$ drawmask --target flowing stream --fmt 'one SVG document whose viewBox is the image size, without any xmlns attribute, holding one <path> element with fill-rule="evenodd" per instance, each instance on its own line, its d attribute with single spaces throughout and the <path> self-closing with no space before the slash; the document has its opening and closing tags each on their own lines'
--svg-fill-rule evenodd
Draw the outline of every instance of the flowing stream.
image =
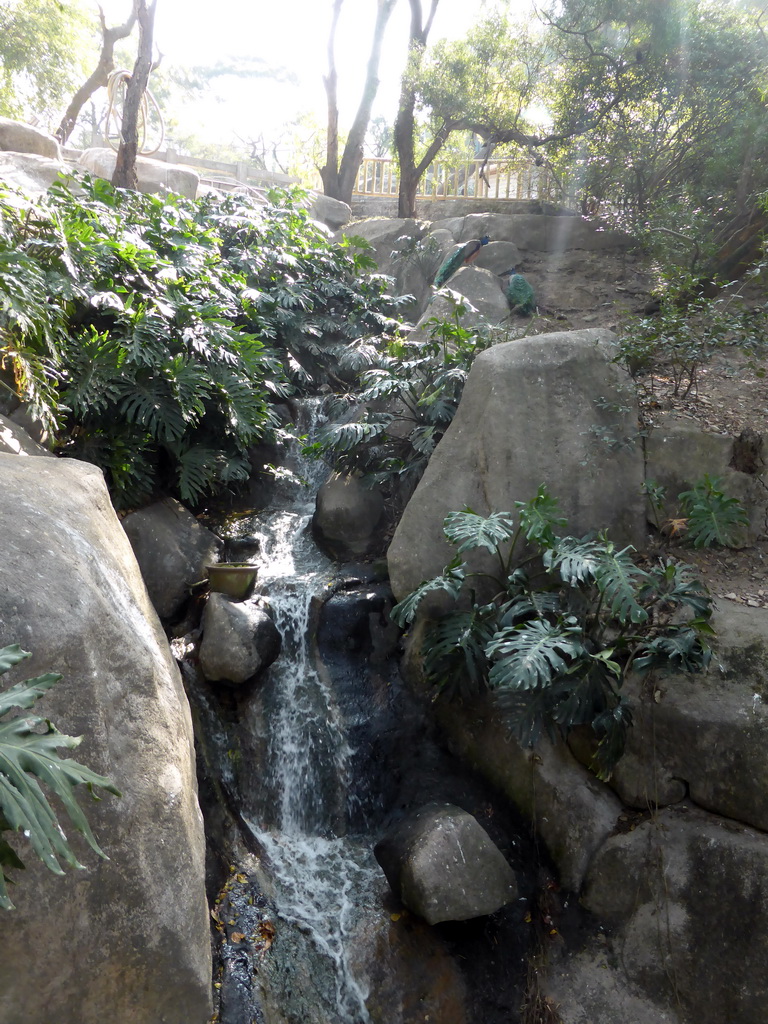
<svg viewBox="0 0 768 1024">
<path fill-rule="evenodd" d="M 317 548 L 309 532 L 317 488 L 328 469 L 302 460 L 294 450 L 283 462 L 278 494 L 265 511 L 230 522 L 229 541 L 252 541 L 259 551 L 249 559 L 259 564 L 258 600 L 265 599 L 284 642 L 280 656 L 255 685 L 226 692 L 200 681 L 194 696 L 203 731 L 210 782 L 224 794 L 252 856 L 247 876 L 230 867 L 234 880 L 221 907 L 222 1024 L 412 1024 L 426 1020 L 465 1024 L 479 1012 L 487 1024 L 506 1024 L 517 1019 L 509 1010 L 520 998 L 509 962 L 496 956 L 497 945 L 503 942 L 513 962 L 522 961 L 519 946 L 520 921 L 502 917 L 495 924 L 463 922 L 460 928 L 432 929 L 401 912 L 372 853 L 375 843 L 392 819 L 432 800 L 455 802 L 497 823 L 487 792 L 435 743 L 422 708 L 402 684 L 377 630 L 387 630 L 388 588 L 366 567 L 332 564 Z M 249 954 L 242 939 L 260 932 L 268 940 Z"/>
<path fill-rule="evenodd" d="M 346 835 L 349 801 L 355 799 L 350 772 L 352 754 L 343 717 L 329 678 L 317 669 L 311 645 L 318 609 L 334 586 L 337 568 L 318 550 L 311 537 L 310 526 L 317 488 L 328 469 L 321 464 L 309 462 L 290 452 L 278 507 L 239 524 L 259 540 L 259 592 L 265 596 L 283 641 L 282 652 L 259 685 L 263 697 L 267 755 L 260 772 L 259 785 L 249 792 L 245 820 L 269 867 L 262 882 L 272 901 L 279 919 L 278 934 L 284 936 L 287 928 L 312 962 L 309 1000 L 313 1004 L 300 1012 L 305 1019 L 350 1024 L 369 1024 L 371 1019 L 366 1008 L 367 986 L 350 964 L 350 946 L 361 914 L 381 892 L 381 875 L 368 841 Z M 293 970 L 284 982 L 294 989 L 307 975 Z M 293 991 L 290 998 L 302 1004 L 301 994 Z"/>
<path fill-rule="evenodd" d="M 334 982 L 333 994 L 338 1022 L 345 1024 L 367 1024 L 370 1020 L 365 1004 L 366 988 L 351 970 L 347 945 L 354 923 L 379 873 L 369 847 L 344 837 L 349 786 L 350 751 L 342 717 L 329 683 L 320 676 L 310 656 L 311 618 L 313 606 L 333 584 L 333 568 L 317 550 L 308 532 L 312 506 L 270 514 L 256 532 L 262 541 L 261 587 L 268 596 L 274 619 L 283 638 L 283 650 L 264 684 L 272 689 L 268 768 L 263 776 L 262 820 L 250 819 L 252 832 L 270 860 L 274 901 L 281 920 L 308 935 L 318 954 L 329 961 Z"/>
</svg>

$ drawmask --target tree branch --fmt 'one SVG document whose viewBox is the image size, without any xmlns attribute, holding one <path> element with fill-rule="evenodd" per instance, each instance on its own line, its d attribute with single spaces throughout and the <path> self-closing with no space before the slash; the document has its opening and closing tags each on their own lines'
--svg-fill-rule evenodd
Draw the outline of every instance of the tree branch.
<svg viewBox="0 0 768 1024">
<path fill-rule="evenodd" d="M 130 35 L 137 20 L 137 2 L 134 0 L 132 12 L 128 19 L 123 25 L 107 28 L 103 9 L 99 5 L 99 17 L 102 36 L 102 48 L 96 68 L 74 95 L 67 108 L 55 134 L 61 144 L 65 144 L 71 135 L 83 105 L 100 88 L 108 84 L 109 76 L 114 69 L 114 48 L 117 41 Z"/>
</svg>

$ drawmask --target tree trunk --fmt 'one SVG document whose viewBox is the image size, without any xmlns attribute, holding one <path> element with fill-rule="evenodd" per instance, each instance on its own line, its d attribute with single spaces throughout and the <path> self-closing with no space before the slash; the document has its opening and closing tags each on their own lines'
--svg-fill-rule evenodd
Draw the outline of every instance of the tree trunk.
<svg viewBox="0 0 768 1024">
<path fill-rule="evenodd" d="M 394 137 L 399 166 L 398 217 L 403 218 L 416 217 L 416 195 L 420 178 L 428 165 L 422 160 L 417 168 L 414 147 L 416 94 L 408 78 L 408 71 L 420 63 L 437 8 L 440 0 L 431 0 L 429 14 L 425 23 L 423 19 L 422 0 L 409 0 L 411 9 L 411 19 L 408 48 L 409 58 L 402 85 L 397 117 L 395 122 Z"/>
<path fill-rule="evenodd" d="M 102 49 L 96 69 L 75 93 L 67 109 L 55 134 L 61 144 L 65 144 L 71 135 L 83 105 L 99 88 L 107 86 L 110 74 L 114 69 L 114 48 L 116 41 L 130 35 L 137 18 L 136 0 L 134 0 L 133 12 L 123 25 L 107 28 L 103 9 L 99 6 L 99 14 L 102 37 Z"/>
<path fill-rule="evenodd" d="M 146 90 L 152 65 L 153 34 L 154 20 L 157 0 L 152 0 L 148 7 L 146 0 L 135 0 L 137 17 L 139 24 L 139 40 L 138 53 L 131 78 L 127 87 L 121 127 L 121 139 L 112 180 L 113 186 L 138 190 L 138 183 L 135 166 L 138 149 L 138 119 L 143 97 Z"/>
<path fill-rule="evenodd" d="M 338 110 L 336 92 L 337 82 L 334 52 L 335 33 L 340 6 L 343 0 L 335 0 L 332 25 L 328 48 L 329 60 L 329 73 L 325 80 L 328 103 L 328 135 L 326 163 L 321 172 L 325 195 L 350 203 L 358 171 L 363 158 L 365 137 L 379 83 L 378 72 L 385 29 L 397 0 L 377 0 L 377 15 L 362 97 L 339 163 L 338 154 Z"/>
<path fill-rule="evenodd" d="M 327 123 L 326 162 L 320 173 L 326 195 L 338 198 L 334 193 L 336 184 L 335 178 L 337 174 L 339 142 L 338 137 L 338 106 L 337 89 L 338 79 L 335 60 L 335 39 L 340 12 L 343 0 L 334 0 L 333 12 L 327 47 L 328 65 L 328 75 L 323 79 L 327 98 Z"/>
</svg>

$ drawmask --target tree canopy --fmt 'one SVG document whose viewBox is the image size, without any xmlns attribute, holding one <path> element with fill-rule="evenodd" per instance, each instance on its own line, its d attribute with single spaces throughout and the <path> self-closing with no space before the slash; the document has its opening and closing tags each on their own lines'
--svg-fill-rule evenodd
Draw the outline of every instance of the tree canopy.
<svg viewBox="0 0 768 1024">
<path fill-rule="evenodd" d="M 536 18 L 523 23 L 511 20 L 504 3 L 480 22 L 462 40 L 440 41 L 425 51 L 413 50 L 406 78 L 415 98 L 416 120 L 429 129 L 421 150 L 432 160 L 454 131 L 472 132 L 485 142 L 485 155 L 506 146 L 530 151 L 557 167 L 575 194 L 609 204 L 635 226 L 663 207 L 675 223 L 683 206 L 691 213 L 698 205 L 733 214 L 768 185 L 766 94 L 768 87 L 768 43 L 760 9 L 749 3 L 639 0 L 564 0 L 538 9 Z M 397 152 L 407 172 L 411 158 L 400 138 Z"/>
<path fill-rule="evenodd" d="M 15 118 L 47 115 L 69 97 L 85 75 L 87 54 L 93 49 L 92 38 L 95 25 L 93 14 L 78 0 L 65 3 L 52 3 L 48 0 L 0 0 L 0 115 Z"/>
</svg>

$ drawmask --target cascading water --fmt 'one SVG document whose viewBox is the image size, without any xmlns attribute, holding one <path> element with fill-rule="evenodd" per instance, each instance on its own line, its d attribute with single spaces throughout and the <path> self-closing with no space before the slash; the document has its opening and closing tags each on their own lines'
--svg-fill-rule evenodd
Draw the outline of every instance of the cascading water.
<svg viewBox="0 0 768 1024">
<path fill-rule="evenodd" d="M 312 1019 L 343 1024 L 369 1024 L 365 983 L 354 975 L 347 946 L 360 910 L 381 887 L 380 874 L 369 846 L 345 837 L 347 801 L 350 797 L 349 765 L 351 753 L 342 716 L 330 684 L 317 670 L 311 655 L 312 617 L 334 583 L 334 567 L 316 548 L 309 529 L 318 482 L 318 464 L 295 460 L 292 506 L 266 512 L 244 525 L 260 540 L 259 589 L 267 597 L 273 617 L 283 640 L 283 650 L 262 684 L 267 713 L 268 759 L 263 769 L 258 793 L 250 793 L 247 822 L 270 867 L 264 885 L 274 902 L 282 927 L 294 927 L 311 943 L 317 956 L 327 961 L 327 970 L 314 971 Z M 325 990 L 316 982 L 325 975 Z M 318 1005 L 318 997 L 324 997 L 327 1006 Z"/>
<path fill-rule="evenodd" d="M 281 655 L 255 685 L 233 690 L 212 687 L 198 677 L 189 684 L 200 721 L 204 784 L 230 812 L 249 851 L 241 872 L 232 863 L 213 918 L 223 939 L 220 955 L 221 1024 L 414 1024 L 427 1020 L 456 1024 L 482 1019 L 488 1024 L 513 1023 L 524 971 L 520 907 L 489 920 L 430 929 L 394 901 L 371 851 L 390 821 L 432 800 L 456 802 L 480 818 L 516 861 L 525 844 L 488 792 L 435 743 L 429 718 L 398 677 L 386 611 L 391 595 L 370 569 L 334 565 L 316 549 L 309 528 L 322 466 L 302 461 L 294 451 L 281 464 L 279 495 L 265 511 L 229 524 L 230 544 L 257 544 L 260 599 L 266 600 L 284 641 Z"/>
</svg>

